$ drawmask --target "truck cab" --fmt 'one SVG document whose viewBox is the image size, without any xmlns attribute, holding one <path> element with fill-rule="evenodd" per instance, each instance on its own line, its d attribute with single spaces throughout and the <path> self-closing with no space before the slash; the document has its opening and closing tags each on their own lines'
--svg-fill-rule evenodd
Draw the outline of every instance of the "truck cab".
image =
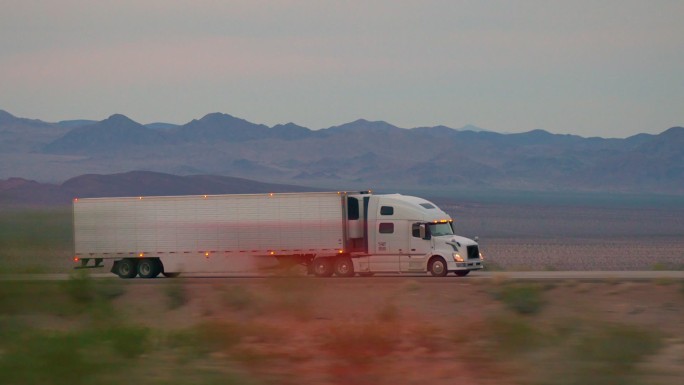
<svg viewBox="0 0 684 385">
<path fill-rule="evenodd" d="M 483 259 L 476 241 L 455 234 L 452 218 L 433 203 L 421 198 L 397 194 L 373 195 L 361 193 L 348 195 L 347 201 L 349 250 L 353 252 L 352 259 L 354 271 L 361 274 L 386 273 L 415 273 L 428 272 L 435 276 L 446 276 L 450 271 L 459 276 L 465 276 L 472 270 L 483 269 Z"/>
</svg>

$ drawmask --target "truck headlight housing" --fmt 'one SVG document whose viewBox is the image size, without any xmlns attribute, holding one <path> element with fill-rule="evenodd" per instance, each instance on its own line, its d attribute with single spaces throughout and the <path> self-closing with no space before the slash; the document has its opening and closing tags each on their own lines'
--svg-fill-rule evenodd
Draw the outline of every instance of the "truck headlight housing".
<svg viewBox="0 0 684 385">
<path fill-rule="evenodd" d="M 464 262 L 464 259 L 459 255 L 461 254 L 455 253 L 453 253 L 453 257 L 455 262 Z"/>
</svg>

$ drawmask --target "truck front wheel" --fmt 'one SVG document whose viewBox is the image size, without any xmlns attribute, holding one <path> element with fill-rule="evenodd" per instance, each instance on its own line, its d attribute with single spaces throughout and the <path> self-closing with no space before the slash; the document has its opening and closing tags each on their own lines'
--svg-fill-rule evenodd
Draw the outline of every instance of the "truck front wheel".
<svg viewBox="0 0 684 385">
<path fill-rule="evenodd" d="M 126 279 L 135 277 L 137 274 L 137 261 L 133 259 L 123 259 L 116 262 L 116 267 L 115 272 L 120 278 L 124 278 Z"/>
<path fill-rule="evenodd" d="M 430 260 L 428 268 L 429 271 L 432 276 L 441 277 L 446 276 L 448 272 L 445 260 L 440 257 L 435 257 Z"/>
<path fill-rule="evenodd" d="M 334 267 L 334 274 L 340 277 L 352 277 L 354 274 L 354 270 L 353 263 L 351 259 L 347 257 L 339 257 L 335 260 Z"/>
<path fill-rule="evenodd" d="M 313 261 L 313 270 L 315 275 L 319 277 L 329 277 L 333 275 L 333 266 L 330 258 L 318 258 Z"/>
</svg>

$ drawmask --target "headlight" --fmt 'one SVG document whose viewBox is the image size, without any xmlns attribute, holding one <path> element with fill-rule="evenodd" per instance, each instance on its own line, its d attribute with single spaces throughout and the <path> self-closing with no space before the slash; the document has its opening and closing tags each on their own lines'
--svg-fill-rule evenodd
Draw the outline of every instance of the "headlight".
<svg viewBox="0 0 684 385">
<path fill-rule="evenodd" d="M 483 254 L 481 252 L 479 253 L 479 257 L 482 261 L 483 260 L 485 259 Z"/>
<path fill-rule="evenodd" d="M 453 253 L 453 255 L 454 261 L 459 262 L 464 262 L 464 259 L 457 253 Z"/>
</svg>

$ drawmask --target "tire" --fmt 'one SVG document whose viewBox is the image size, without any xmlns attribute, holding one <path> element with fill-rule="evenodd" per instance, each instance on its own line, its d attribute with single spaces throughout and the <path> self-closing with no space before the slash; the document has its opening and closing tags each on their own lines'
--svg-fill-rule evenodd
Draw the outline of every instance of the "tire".
<svg viewBox="0 0 684 385">
<path fill-rule="evenodd" d="M 159 260 L 154 258 L 144 258 L 146 259 L 139 260 L 137 268 L 138 274 L 141 278 L 154 278 L 160 274 L 161 270 L 161 264 Z"/>
<path fill-rule="evenodd" d="M 353 263 L 351 259 L 347 257 L 340 257 L 335 260 L 334 265 L 334 274 L 339 277 L 354 277 L 354 270 Z"/>
<path fill-rule="evenodd" d="M 316 276 L 321 277 L 328 277 L 332 276 L 334 272 L 333 270 L 333 266 L 332 262 L 330 258 L 318 258 L 313 261 L 313 271 Z"/>
<path fill-rule="evenodd" d="M 456 276 L 460 277 L 464 277 L 468 275 L 470 271 L 471 270 L 459 270 L 455 271 Z"/>
<path fill-rule="evenodd" d="M 127 279 L 135 277 L 138 273 L 137 268 L 137 260 L 133 259 L 123 259 L 116 262 L 116 269 L 115 273 L 121 278 Z"/>
<path fill-rule="evenodd" d="M 172 272 L 174 273 L 166 272 L 162 272 L 163 276 L 169 278 L 175 278 L 179 276 L 181 274 L 178 272 Z"/>
<path fill-rule="evenodd" d="M 429 264 L 428 269 L 431 275 L 437 277 L 442 277 L 446 276 L 448 272 L 447 267 L 445 260 L 441 257 L 435 257 L 430 260 Z"/>
</svg>

